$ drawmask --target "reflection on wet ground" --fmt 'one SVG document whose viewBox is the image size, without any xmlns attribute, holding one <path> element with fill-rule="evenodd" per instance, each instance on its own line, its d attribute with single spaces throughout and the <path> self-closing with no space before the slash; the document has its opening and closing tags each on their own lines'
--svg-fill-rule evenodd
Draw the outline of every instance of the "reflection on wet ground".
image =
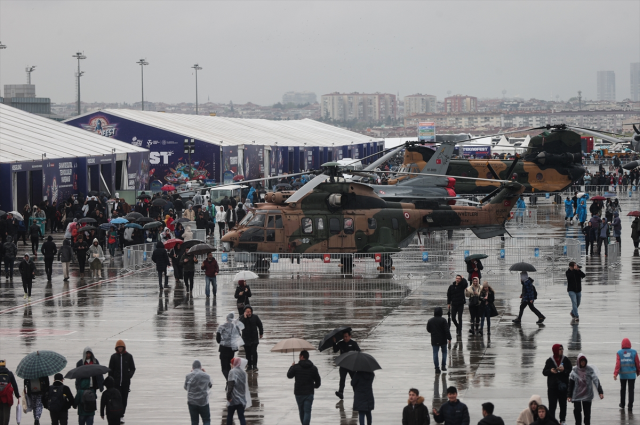
<svg viewBox="0 0 640 425">
<path fill-rule="evenodd" d="M 634 423 L 628 412 L 618 413 L 618 383 L 611 378 L 621 338 L 626 337 L 640 345 L 640 291 L 635 283 L 640 276 L 640 258 L 631 250 L 629 222 L 624 216 L 622 263 L 609 268 L 602 257 L 582 259 L 588 278 L 584 281 L 580 325 L 570 322 L 570 302 L 560 273 L 553 284 L 540 288 L 537 306 L 547 318 L 543 326 L 536 325 L 534 315 L 527 310 L 519 327 L 510 322 L 518 312 L 520 287 L 516 276 L 501 270 L 486 274 L 497 291 L 496 305 L 501 315 L 492 320 L 492 336 L 470 337 L 466 322 L 462 337 L 452 340 L 447 354 L 449 369 L 446 374 L 435 375 L 426 323 L 436 306 L 446 307 L 446 287 L 448 277 L 416 284 L 405 279 L 363 279 L 259 280 L 252 283 L 252 304 L 265 325 L 265 335 L 259 347 L 259 373 L 248 375 L 253 406 L 247 410 L 248 424 L 299 424 L 292 382 L 285 377 L 293 356 L 268 351 L 280 340 L 294 335 L 316 344 L 326 332 L 340 325 L 351 325 L 361 348 L 376 357 L 384 369 L 377 372 L 374 384 L 376 408 L 373 414 L 376 423 L 398 423 L 410 387 L 420 388 L 429 408 L 440 406 L 446 399 L 446 387 L 457 386 L 463 401 L 469 405 L 473 424 L 481 418 L 481 402 L 492 401 L 507 424 L 513 422 L 532 394 L 540 394 L 546 403 L 546 378 L 540 373 L 554 343 L 563 343 L 572 362 L 582 351 L 600 371 L 606 399 L 594 402 L 594 423 Z M 226 424 L 223 377 L 221 373 L 214 333 L 228 312 L 236 311 L 233 284 L 227 276 L 220 279 L 217 299 L 205 299 L 202 278 L 190 298 L 180 286 L 158 295 L 155 275 L 145 272 L 118 276 L 118 262 L 112 263 L 104 282 L 77 279 L 77 270 L 69 283 L 63 283 L 57 264 L 53 283 L 49 285 L 39 277 L 34 286 L 33 304 L 24 306 L 20 281 L 0 283 L 0 357 L 5 357 L 11 370 L 26 353 L 39 349 L 51 349 L 67 355 L 70 369 L 88 344 L 102 363 L 107 363 L 117 339 L 124 339 L 138 366 L 133 382 L 126 421 L 137 424 L 186 423 L 188 418 L 183 382 L 194 358 L 199 358 L 214 381 L 210 399 L 213 423 Z M 313 423 L 357 424 L 357 416 L 352 410 L 353 394 L 348 384 L 343 403 L 335 397 L 339 379 L 332 352 L 311 352 L 311 359 L 319 368 L 323 383 L 314 400 Z M 558 238 L 581 236 L 578 225 L 565 227 L 556 212 L 548 224 L 538 229 L 521 229 L 514 232 Z M 622 200 L 623 211 L 630 211 L 631 201 Z M 23 423 L 33 423 L 29 414 Z M 573 423 L 570 406 L 568 418 Z"/>
</svg>

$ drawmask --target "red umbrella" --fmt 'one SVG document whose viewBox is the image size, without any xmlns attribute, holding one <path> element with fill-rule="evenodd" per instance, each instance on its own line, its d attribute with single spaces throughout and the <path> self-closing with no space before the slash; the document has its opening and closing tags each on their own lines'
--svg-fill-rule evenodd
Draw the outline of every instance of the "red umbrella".
<svg viewBox="0 0 640 425">
<path fill-rule="evenodd" d="M 244 180 L 244 176 L 242 175 L 237 175 L 233 177 L 233 181 L 239 181 Z"/>
<path fill-rule="evenodd" d="M 632 211 L 627 214 L 627 216 L 629 216 L 640 217 L 640 211 Z"/>
<path fill-rule="evenodd" d="M 179 239 L 175 239 L 174 237 L 174 239 L 170 239 L 168 240 L 164 243 L 164 247 L 167 249 L 171 249 L 178 245 L 182 244 L 184 241 Z"/>
<path fill-rule="evenodd" d="M 606 198 L 602 196 L 596 196 L 589 199 L 592 199 L 590 200 L 597 201 L 606 200 Z"/>
<path fill-rule="evenodd" d="M 160 189 L 163 191 L 174 191 L 176 190 L 175 186 L 171 185 L 165 185 Z"/>
</svg>

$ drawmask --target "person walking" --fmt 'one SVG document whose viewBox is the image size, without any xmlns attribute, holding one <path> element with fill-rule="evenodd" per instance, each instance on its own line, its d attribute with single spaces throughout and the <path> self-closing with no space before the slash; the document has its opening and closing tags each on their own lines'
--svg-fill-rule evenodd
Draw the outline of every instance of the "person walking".
<svg viewBox="0 0 640 425">
<path fill-rule="evenodd" d="M 242 333 L 242 338 L 244 342 L 244 347 L 246 358 L 248 361 L 247 371 L 258 372 L 257 362 L 258 358 L 257 349 L 259 344 L 259 340 L 263 337 L 263 325 L 259 317 L 253 313 L 253 308 L 249 305 L 245 307 L 244 313 L 239 320 L 244 326 Z"/>
<path fill-rule="evenodd" d="M 467 268 L 467 271 L 469 275 L 469 281 L 473 282 L 473 277 L 480 279 L 482 275 L 481 272 L 483 270 L 483 266 L 480 259 L 476 259 L 472 260 L 465 260 Z"/>
<path fill-rule="evenodd" d="M 587 215 L 586 201 L 584 199 L 580 199 L 576 209 L 576 215 L 580 224 L 581 228 L 583 228 L 586 221 Z"/>
<path fill-rule="evenodd" d="M 6 241 L 3 245 L 4 256 L 5 278 L 8 280 L 13 280 L 14 265 L 17 254 L 17 248 L 13 241 L 13 237 L 9 235 L 6 236 Z"/>
<path fill-rule="evenodd" d="M 170 256 L 172 266 L 174 270 L 174 276 L 176 288 L 181 281 L 179 280 L 184 278 L 183 272 L 183 268 L 182 264 L 180 260 L 181 254 L 181 249 L 179 244 L 176 244 L 169 252 L 169 258 Z"/>
<path fill-rule="evenodd" d="M 92 273 L 92 277 L 101 278 L 103 277 L 102 272 L 102 263 L 105 259 L 103 251 L 101 247 L 97 238 L 94 238 L 92 243 L 88 250 L 88 260 L 90 263 L 90 269 Z"/>
<path fill-rule="evenodd" d="M 45 398 L 46 402 L 42 404 L 49 410 L 52 425 L 68 425 L 68 412 L 71 407 L 76 408 L 77 406 L 76 400 L 70 388 L 64 384 L 64 379 L 62 373 L 56 373 L 54 376 L 54 382 L 49 388 Z"/>
<path fill-rule="evenodd" d="M 335 337 L 333 339 L 333 352 L 335 353 L 339 351 L 341 355 L 351 351 L 361 351 L 356 341 L 351 338 L 351 331 L 343 332 L 342 339 L 339 343 Z M 335 393 L 336 396 L 342 400 L 344 397 L 344 390 L 346 379 L 347 374 L 349 374 L 350 378 L 353 378 L 353 372 L 343 367 L 339 367 L 339 374 L 340 378 L 339 383 L 339 389 Z"/>
<path fill-rule="evenodd" d="M 447 388 L 447 399 L 449 400 L 442 405 L 439 410 L 433 408 L 432 413 L 433 411 L 434 420 L 438 423 L 443 423 L 446 425 L 470 425 L 470 418 L 468 408 L 465 404 L 458 400 L 456 387 L 450 386 L 452 387 Z"/>
<path fill-rule="evenodd" d="M 530 425 L 538 419 L 538 406 L 542 405 L 542 398 L 538 395 L 532 395 L 528 403 L 528 407 L 521 412 L 518 417 L 516 424 L 519 425 Z"/>
<path fill-rule="evenodd" d="M 23 298 L 31 301 L 31 295 L 33 280 L 35 277 L 36 269 L 35 265 L 31 259 L 30 260 L 29 254 L 25 254 L 19 266 L 19 270 L 21 275 L 24 292 Z"/>
<path fill-rule="evenodd" d="M 247 285 L 245 280 L 239 280 L 237 286 L 235 290 L 234 296 L 236 300 L 239 315 L 244 314 L 245 309 L 247 305 L 251 305 L 249 299 L 252 295 L 250 287 Z"/>
<path fill-rule="evenodd" d="M 189 253 L 188 250 L 181 255 L 180 260 L 181 265 L 182 263 L 185 286 L 187 295 L 191 295 L 194 287 L 194 282 L 195 266 L 198 262 L 198 258 L 193 254 Z"/>
<path fill-rule="evenodd" d="M 73 250 L 71 246 L 70 240 L 64 239 L 62 248 L 58 252 L 58 261 L 62 262 L 63 276 L 65 282 L 69 280 L 70 263 L 73 258 Z"/>
<path fill-rule="evenodd" d="M 43 402 L 42 398 L 47 395 L 50 384 L 49 377 L 41 377 L 36 379 L 25 379 L 24 383 L 26 395 L 29 399 L 30 405 L 33 412 L 34 420 L 34 425 L 39 425 L 39 420 L 43 411 Z"/>
<path fill-rule="evenodd" d="M 171 263 L 167 251 L 164 246 L 162 242 L 158 241 L 154 250 L 152 254 L 151 260 L 156 264 L 156 268 L 158 275 L 159 289 L 161 294 L 164 288 L 169 289 L 168 280 L 167 269 Z M 164 276 L 164 287 L 162 282 L 163 280 L 163 274 Z"/>
<path fill-rule="evenodd" d="M 299 353 L 299 361 L 296 365 L 295 361 L 287 372 L 287 379 L 295 379 L 294 388 L 294 395 L 298 406 L 300 421 L 302 425 L 310 425 L 312 407 L 314 399 L 314 393 L 321 385 L 321 378 L 317 368 L 309 359 L 309 352 L 304 350 Z"/>
<path fill-rule="evenodd" d="M 571 199 L 567 196 L 565 202 L 564 200 L 565 210 L 565 223 L 570 221 L 570 224 L 573 224 L 574 209 L 574 205 Z"/>
<path fill-rule="evenodd" d="M 456 331 L 457 335 L 461 335 L 462 331 L 462 319 L 464 307 L 466 303 L 466 298 L 464 292 L 468 285 L 467 281 L 460 275 L 457 275 L 454 282 L 449 287 L 447 293 L 447 301 L 448 307 L 451 313 L 453 323 L 456 327 Z"/>
<path fill-rule="evenodd" d="M 354 393 L 353 410 L 359 412 L 359 425 L 365 425 L 365 417 L 366 419 L 366 425 L 372 425 L 372 416 L 371 412 L 375 409 L 375 401 L 372 387 L 375 376 L 374 372 L 368 372 L 358 371 L 353 373 L 351 384 Z"/>
<path fill-rule="evenodd" d="M 569 377 L 572 370 L 572 365 L 570 360 L 564 356 L 564 350 L 562 344 L 553 344 L 552 349 L 553 355 L 547 360 L 543 369 L 542 374 L 547 377 L 547 393 L 549 400 L 549 415 L 552 419 L 556 417 L 555 413 L 558 405 L 560 406 L 559 417 L 561 423 L 565 423 L 566 419 L 568 385 Z"/>
<path fill-rule="evenodd" d="M 621 245 L 621 237 L 622 227 L 621 220 L 619 216 L 619 212 L 615 211 L 613 214 L 613 219 L 611 224 L 613 231 L 613 235 L 615 238 L 618 244 Z"/>
<path fill-rule="evenodd" d="M 211 421 L 210 419 L 209 392 L 212 386 L 210 375 L 206 373 L 202 366 L 200 361 L 196 359 L 193 363 L 191 372 L 185 376 L 184 389 L 188 392 L 187 399 L 190 416 L 192 425 L 198 425 L 201 416 L 203 425 L 210 425 Z"/>
<path fill-rule="evenodd" d="M 124 416 L 125 416 L 130 389 L 131 379 L 134 375 L 136 369 L 133 357 L 130 353 L 126 351 L 126 346 L 123 340 L 118 340 L 115 347 L 116 353 L 112 354 L 109 364 L 110 371 L 109 374 L 115 381 L 115 387 L 120 393 L 122 397 L 123 411 L 120 421 L 121 425 L 125 423 Z"/>
<path fill-rule="evenodd" d="M 636 216 L 633 221 L 631 225 L 631 236 L 635 250 L 638 250 L 640 242 L 640 217 Z"/>
<path fill-rule="evenodd" d="M 537 411 L 538 415 L 538 419 L 531 425 L 558 425 L 558 421 L 552 416 L 546 406 L 540 404 Z"/>
<path fill-rule="evenodd" d="M 85 278 L 84 277 L 85 264 L 87 259 L 87 252 L 89 248 L 88 244 L 84 240 L 82 233 L 78 232 L 77 241 L 75 247 L 76 254 L 78 262 L 80 275 L 81 278 Z"/>
<path fill-rule="evenodd" d="M 97 358 L 96 359 L 91 348 L 87 346 L 84 348 L 83 353 L 82 359 L 78 360 L 76 364 L 76 368 L 80 367 L 84 365 L 98 365 L 100 364 Z M 103 391 L 104 385 L 104 379 L 103 375 L 99 375 L 90 378 L 90 383 L 89 387 L 98 390 Z M 75 383 L 76 390 L 80 390 L 80 381 L 78 378 Z"/>
<path fill-rule="evenodd" d="M 221 370 L 226 380 L 228 379 L 228 375 L 231 367 L 230 362 L 234 357 L 236 351 L 238 351 L 240 346 L 244 345 L 244 342 L 241 336 L 241 333 L 244 328 L 244 324 L 235 319 L 235 314 L 232 312 L 227 315 L 225 323 L 219 326 L 216 333 L 216 340 L 219 345 L 219 356 L 221 364 Z"/>
<path fill-rule="evenodd" d="M 576 367 L 574 366 L 569 378 L 568 401 L 574 403 L 574 416 L 576 425 L 582 425 L 583 411 L 584 413 L 584 425 L 590 425 L 592 401 L 594 397 L 593 388 L 597 389 L 600 399 L 604 399 L 603 391 L 598 377 L 593 368 L 589 365 L 586 357 L 581 352 L 578 356 Z"/>
<path fill-rule="evenodd" d="M 430 415 L 427 405 L 426 407 L 424 397 L 419 396 L 419 389 L 412 388 L 409 390 L 407 406 L 404 407 L 402 415 L 402 425 L 430 425 Z"/>
<path fill-rule="evenodd" d="M 227 227 L 229 231 L 233 229 L 234 228 L 237 221 L 237 215 L 236 211 L 230 203 L 227 208 L 226 214 L 225 218 L 226 218 Z"/>
<path fill-rule="evenodd" d="M 582 232 L 584 236 L 585 242 L 586 255 L 589 255 L 589 251 L 591 251 L 591 255 L 593 255 L 594 248 L 594 244 L 597 239 L 595 230 L 592 225 L 591 220 L 582 228 Z"/>
<path fill-rule="evenodd" d="M 244 414 L 246 406 L 251 404 L 251 397 L 246 373 L 244 370 L 247 360 L 239 358 L 232 358 L 231 363 L 232 367 L 228 375 L 226 390 L 227 406 L 227 425 L 233 425 L 233 419 L 235 412 L 237 412 L 240 425 L 246 425 L 246 420 Z"/>
<path fill-rule="evenodd" d="M 471 325 L 469 332 L 472 336 L 479 332 L 480 322 L 480 294 L 482 289 L 479 283 L 479 279 L 475 276 L 472 281 L 472 285 L 468 286 L 465 290 L 465 297 L 469 298 L 469 311 L 470 315 Z"/>
<path fill-rule="evenodd" d="M 441 373 L 440 365 L 438 356 L 440 351 L 442 351 L 442 371 L 447 371 L 446 365 L 447 353 L 447 343 L 451 341 L 452 338 L 447 320 L 443 318 L 443 311 L 441 307 L 436 307 L 434 310 L 434 317 L 430 318 L 425 329 L 431 334 L 431 343 L 433 351 L 433 360 L 435 367 L 435 373 L 437 374 Z"/>
<path fill-rule="evenodd" d="M 520 276 L 522 287 L 521 302 L 520 307 L 519 314 L 517 318 L 512 321 L 515 323 L 520 323 L 524 311 L 527 306 L 538 317 L 538 321 L 535 323 L 542 324 L 546 317 L 534 306 L 534 302 L 537 298 L 537 292 L 533 284 L 534 280 L 528 276 L 528 272 L 521 272 Z"/>
<path fill-rule="evenodd" d="M 222 205 L 216 213 L 215 220 L 218 226 L 219 233 L 219 237 L 222 238 L 225 232 L 226 220 L 226 214 Z"/>
<path fill-rule="evenodd" d="M 39 242 L 40 238 L 44 236 L 42 232 L 41 227 L 34 221 L 29 228 L 28 233 L 30 238 L 32 254 L 36 259 L 39 246 Z"/>
<path fill-rule="evenodd" d="M 14 402 L 13 399 L 14 396 L 20 403 L 20 392 L 14 375 L 6 366 L 6 360 L 2 359 L 0 361 L 0 425 L 8 425 L 10 420 L 11 408 Z"/>
<path fill-rule="evenodd" d="M 58 251 L 57 247 L 53 240 L 52 236 L 47 236 L 47 242 L 44 242 L 41 248 L 41 252 L 44 257 L 45 267 L 45 271 L 47 275 L 47 280 L 50 281 L 52 280 L 52 268 L 53 262 Z"/>
<path fill-rule="evenodd" d="M 494 413 L 495 408 L 493 403 L 487 402 L 482 404 L 482 412 L 483 418 L 478 423 L 478 425 L 505 425 L 501 417 L 495 416 Z"/>
<path fill-rule="evenodd" d="M 115 256 L 115 252 L 118 247 L 118 239 L 119 239 L 117 230 L 115 226 L 116 225 L 111 225 L 107 233 L 107 244 L 108 250 L 110 254 L 110 258 L 113 260 Z"/>
<path fill-rule="evenodd" d="M 495 290 L 491 287 L 487 281 L 484 281 L 482 287 L 480 294 L 480 305 L 479 307 L 481 319 L 479 334 L 483 336 L 483 330 L 486 317 L 487 325 L 487 335 L 490 336 L 491 334 L 491 317 L 499 316 L 497 310 L 494 304 L 495 300 Z"/>
<path fill-rule="evenodd" d="M 581 271 L 580 266 L 573 261 L 569 263 L 569 268 L 566 272 L 567 284 L 567 291 L 572 303 L 572 309 L 570 313 L 571 317 L 577 322 L 579 321 L 579 314 L 578 309 L 581 302 L 581 280 L 587 276 Z"/>
<path fill-rule="evenodd" d="M 609 255 L 608 254 L 608 247 L 609 229 L 609 225 L 606 218 L 602 218 L 602 219 L 598 227 L 598 234 L 597 232 L 598 238 L 597 242 L 598 250 L 598 255 L 601 255 L 601 249 L 603 242 L 604 244 L 605 252 L 605 256 Z"/>
<path fill-rule="evenodd" d="M 93 425 L 96 411 L 97 411 L 97 402 L 96 389 L 90 387 L 90 378 L 84 378 L 79 380 L 80 382 L 80 388 L 77 393 L 75 399 L 77 405 L 79 425 Z"/>
<path fill-rule="evenodd" d="M 636 378 L 640 373 L 640 358 L 636 350 L 632 349 L 630 340 L 628 338 L 624 338 L 621 344 L 621 348 L 616 355 L 616 365 L 614 371 L 614 380 L 617 380 L 619 375 L 621 384 L 620 395 L 620 402 L 619 407 L 624 410 L 625 404 L 626 389 L 628 386 L 629 397 L 628 410 L 633 411 L 634 395 L 634 390 Z"/>
<path fill-rule="evenodd" d="M 210 298 L 210 285 L 213 290 L 213 297 L 216 298 L 217 294 L 217 276 L 219 273 L 219 265 L 211 252 L 207 254 L 207 258 L 202 262 L 201 269 L 205 271 L 205 292 L 206 298 Z"/>
<path fill-rule="evenodd" d="M 103 420 L 105 419 L 105 412 L 107 419 L 107 425 L 118 425 L 123 414 L 123 408 L 122 397 L 119 391 L 115 387 L 115 380 L 109 376 L 104 381 L 104 385 L 107 389 L 102 394 L 100 404 L 100 415 Z"/>
</svg>

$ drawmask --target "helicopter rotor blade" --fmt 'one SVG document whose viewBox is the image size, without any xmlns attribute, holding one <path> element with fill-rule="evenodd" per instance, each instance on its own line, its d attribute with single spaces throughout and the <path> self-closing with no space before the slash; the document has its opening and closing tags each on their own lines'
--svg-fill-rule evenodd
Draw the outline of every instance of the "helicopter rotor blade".
<svg viewBox="0 0 640 425">
<path fill-rule="evenodd" d="M 486 165 L 490 172 L 494 177 L 496 180 L 500 180 L 500 178 L 498 174 L 496 172 L 492 166 L 488 161 L 486 164 Z"/>
<path fill-rule="evenodd" d="M 325 182 L 329 176 L 325 173 L 321 173 L 307 183 L 299 189 L 291 196 L 284 202 L 288 203 L 297 202 L 319 185 Z"/>
<path fill-rule="evenodd" d="M 635 124 L 632 125 L 632 126 L 636 134 L 640 135 L 640 129 L 639 131 Z"/>
<path fill-rule="evenodd" d="M 513 161 L 505 176 L 507 179 L 511 179 L 513 175 L 513 172 L 519 160 L 519 157 L 516 156 L 516 157 Z"/>
<path fill-rule="evenodd" d="M 481 205 L 482 204 L 491 199 L 499 193 L 502 189 L 502 185 L 490 193 L 480 200 Z"/>
<path fill-rule="evenodd" d="M 480 178 L 460 176 L 442 175 L 438 174 L 424 173 L 416 172 L 384 171 L 377 172 L 375 173 L 397 174 L 410 175 L 415 177 L 432 176 L 437 177 L 441 177 L 459 179 L 464 179 L 482 181 L 494 182 L 507 183 L 511 181 L 507 180 L 503 180 L 499 178 L 498 179 Z"/>
</svg>

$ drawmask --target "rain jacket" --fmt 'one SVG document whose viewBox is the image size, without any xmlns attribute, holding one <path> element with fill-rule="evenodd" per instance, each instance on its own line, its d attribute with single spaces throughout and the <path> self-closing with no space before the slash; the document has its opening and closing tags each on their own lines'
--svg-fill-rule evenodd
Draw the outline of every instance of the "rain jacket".
<svg viewBox="0 0 640 425">
<path fill-rule="evenodd" d="M 239 347 L 244 345 L 244 341 L 241 336 L 241 333 L 244 328 L 244 324 L 234 319 L 234 313 L 228 313 L 225 323 L 219 326 L 216 335 L 216 341 L 220 344 L 219 352 L 224 351 L 221 347 L 225 347 L 234 351 L 238 351 Z"/>
<path fill-rule="evenodd" d="M 129 385 L 136 369 L 132 355 L 126 351 L 126 346 L 123 340 L 118 340 L 116 344 L 116 349 L 121 346 L 125 348 L 121 355 L 117 351 L 110 357 L 109 367 L 111 370 L 109 374 L 115 381 L 116 387 L 119 387 Z"/>
<path fill-rule="evenodd" d="M 309 360 L 300 360 L 298 363 L 291 366 L 287 373 L 287 376 L 290 380 L 295 378 L 294 391 L 294 395 L 309 395 L 314 394 L 314 390 L 321 386 L 321 379 L 317 367 Z"/>
<path fill-rule="evenodd" d="M 538 406 L 542 405 L 542 398 L 538 395 L 532 395 L 529 401 L 527 408 L 522 411 L 519 415 L 517 419 L 517 425 L 531 425 L 534 421 L 538 419 L 537 413 L 537 409 L 536 407 L 535 412 L 531 410 L 531 403 L 535 401 Z"/>
<path fill-rule="evenodd" d="M 640 374 L 640 359 L 636 350 L 631 349 L 631 341 L 627 338 L 624 338 L 621 345 L 622 349 L 617 352 L 616 359 L 616 364 L 614 372 L 614 377 L 620 375 L 620 379 L 630 379 L 635 380 L 638 374 Z"/>
<path fill-rule="evenodd" d="M 91 245 L 88 250 L 88 260 L 90 264 L 94 262 L 95 261 L 103 262 L 105 259 L 104 254 L 102 248 L 99 244 L 95 246 L 95 243 L 99 241 L 95 238 L 93 242 Z"/>
<path fill-rule="evenodd" d="M 528 277 L 523 281 L 521 282 L 523 286 L 522 293 L 522 300 L 526 302 L 533 301 L 535 301 L 535 292 L 533 283 L 534 281 L 532 278 Z"/>
<path fill-rule="evenodd" d="M 443 404 L 438 411 L 438 414 L 434 414 L 434 419 L 437 423 L 441 423 L 445 422 L 447 425 L 451 424 L 458 425 L 469 425 L 470 421 L 469 412 L 467 406 L 458 399 L 454 404 L 448 401 Z"/>
<path fill-rule="evenodd" d="M 424 403 L 424 397 L 420 396 L 419 395 L 414 406 L 409 400 L 408 405 L 404 407 L 402 415 L 402 425 L 430 425 L 430 420 L 429 409 Z"/>
<path fill-rule="evenodd" d="M 73 258 L 73 250 L 71 246 L 70 240 L 66 239 L 63 241 L 63 245 L 61 248 L 58 252 L 58 260 L 64 263 L 65 262 L 71 262 Z"/>
<path fill-rule="evenodd" d="M 158 241 L 154 250 L 152 254 L 151 260 L 156 264 L 156 269 L 159 271 L 164 271 L 167 267 L 171 265 L 171 263 L 167 251 L 162 242 Z"/>
<path fill-rule="evenodd" d="M 372 385 L 376 375 L 372 372 L 354 372 L 351 382 L 352 387 L 354 392 L 353 411 L 370 411 L 374 410 L 375 405 L 375 401 L 373 393 Z"/>
<path fill-rule="evenodd" d="M 247 379 L 247 375 L 244 368 L 248 362 L 246 359 L 236 358 L 235 357 L 233 366 L 229 373 L 227 383 L 227 400 L 232 400 L 227 402 L 227 406 L 243 405 L 246 409 L 247 404 L 251 404 L 251 396 L 249 391 L 249 387 Z"/>
<path fill-rule="evenodd" d="M 580 367 L 580 360 L 584 358 L 585 362 L 588 359 L 580 352 L 575 366 L 574 366 L 569 379 L 569 390 L 568 395 L 571 399 L 572 402 L 585 401 L 589 401 L 593 400 L 594 396 L 593 388 L 596 387 L 599 394 L 604 394 L 598 377 L 594 369 L 587 363 L 584 368 Z"/>
<path fill-rule="evenodd" d="M 184 388 L 188 393 L 188 405 L 205 406 L 209 404 L 209 392 L 212 385 L 210 376 L 202 370 L 201 364 L 199 360 L 194 360 L 191 373 L 187 374 L 185 380 Z"/>
<path fill-rule="evenodd" d="M 526 204 L 524 200 L 525 199 L 519 198 L 516 204 L 516 216 L 519 217 L 523 217 L 526 208 Z"/>
<path fill-rule="evenodd" d="M 584 200 L 580 200 L 577 208 L 576 213 L 578 217 L 579 222 L 584 223 L 586 220 L 587 216 L 586 201 Z"/>
<path fill-rule="evenodd" d="M 93 364 L 100 364 L 93 354 L 93 350 L 88 346 L 84 348 L 83 353 L 82 359 L 79 360 L 76 364 L 76 368 L 84 365 Z M 90 379 L 92 379 L 92 387 L 95 389 L 100 389 L 100 391 L 103 391 L 104 385 L 104 375 L 99 375 Z M 80 390 L 80 384 L 81 380 L 76 380 L 75 383 L 76 390 Z M 92 357 L 91 361 L 87 361 L 87 355 L 88 351 L 92 353 Z"/>
<path fill-rule="evenodd" d="M 9 259 L 10 261 L 14 261 L 16 257 L 17 253 L 17 247 L 13 244 L 13 240 L 12 236 L 6 236 L 6 241 L 3 246 L 4 248 L 4 255 L 5 259 Z"/>
<path fill-rule="evenodd" d="M 565 206 L 565 216 L 568 217 L 573 217 L 573 203 L 570 199 L 566 199 L 564 202 Z"/>
<path fill-rule="evenodd" d="M 428 322 L 426 327 L 427 331 L 431 334 L 431 346 L 439 346 L 446 345 L 448 340 L 449 341 L 452 339 L 447 320 L 443 316 L 443 311 L 441 307 L 436 307 L 434 311 L 434 316 Z"/>
<path fill-rule="evenodd" d="M 619 214 L 618 212 L 614 212 L 613 216 L 614 216 L 612 223 L 613 229 L 613 236 L 616 237 L 620 237 L 621 235 L 622 226 L 621 223 L 621 219 L 619 218 Z"/>
</svg>

